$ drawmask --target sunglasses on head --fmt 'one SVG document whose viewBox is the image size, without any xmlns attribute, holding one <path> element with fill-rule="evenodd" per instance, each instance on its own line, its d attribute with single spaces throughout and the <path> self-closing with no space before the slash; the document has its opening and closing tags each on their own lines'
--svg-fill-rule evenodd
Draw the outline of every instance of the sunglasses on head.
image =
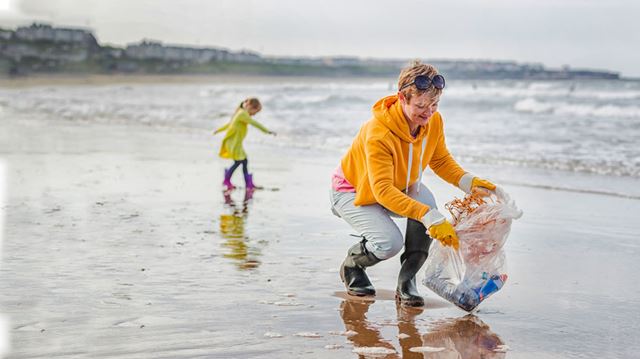
<svg viewBox="0 0 640 359">
<path fill-rule="evenodd" d="M 445 86 L 445 80 L 442 75 L 438 74 L 431 78 L 425 75 L 420 75 L 416 76 L 413 82 L 406 84 L 399 89 L 402 90 L 414 84 L 418 90 L 427 90 L 432 85 L 437 89 L 443 89 Z"/>
</svg>

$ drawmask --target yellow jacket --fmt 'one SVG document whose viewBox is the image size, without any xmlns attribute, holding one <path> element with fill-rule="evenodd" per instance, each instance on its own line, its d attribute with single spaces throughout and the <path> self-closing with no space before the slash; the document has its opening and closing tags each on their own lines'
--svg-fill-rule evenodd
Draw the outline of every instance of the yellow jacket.
<svg viewBox="0 0 640 359">
<path fill-rule="evenodd" d="M 346 179 L 356 189 L 355 205 L 368 205 L 376 203 L 397 214 L 420 221 L 430 208 L 408 196 L 403 191 L 413 184 L 421 180 L 423 169 L 429 166 L 439 177 L 456 186 L 465 172 L 453 158 L 446 147 L 442 119 L 438 112 L 434 113 L 426 126 L 421 126 L 418 135 L 414 138 L 410 133 L 410 129 L 396 94 L 381 99 L 373 107 L 373 118 L 363 125 L 348 151 L 340 162 Z M 410 167 L 410 176 L 407 172 Z"/>
<path fill-rule="evenodd" d="M 220 157 L 235 160 L 243 160 L 247 157 L 243 147 L 243 141 L 246 136 L 248 129 L 248 123 L 256 127 L 267 134 L 269 130 L 252 118 L 246 110 L 242 108 L 238 108 L 231 121 L 214 131 L 214 134 L 227 130 L 222 142 L 219 154 Z"/>
</svg>

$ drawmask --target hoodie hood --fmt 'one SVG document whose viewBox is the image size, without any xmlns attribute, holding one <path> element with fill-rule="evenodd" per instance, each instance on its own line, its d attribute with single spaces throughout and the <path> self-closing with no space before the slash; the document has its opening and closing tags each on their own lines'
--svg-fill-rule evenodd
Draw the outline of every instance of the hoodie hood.
<svg viewBox="0 0 640 359">
<path fill-rule="evenodd" d="M 355 188 L 354 206 L 368 205 L 377 203 L 392 212 L 419 221 L 429 211 L 430 207 L 408 196 L 407 189 L 410 185 L 421 182 L 422 170 L 428 166 L 440 177 L 452 184 L 457 185 L 465 172 L 455 161 L 447 150 L 444 138 L 442 118 L 438 112 L 434 113 L 427 126 L 422 126 L 416 138 L 411 137 L 408 123 L 403 113 L 401 104 L 397 96 L 388 96 L 378 101 L 373 107 L 373 117 L 364 123 L 341 162 L 344 179 Z"/>
<path fill-rule="evenodd" d="M 403 112 L 401 103 L 396 95 L 390 95 L 379 100 L 372 108 L 374 119 L 390 130 L 390 131 L 404 142 L 411 143 L 415 143 L 422 139 L 426 134 L 426 126 L 421 126 L 418 134 L 415 138 L 411 135 L 408 122 Z"/>
<path fill-rule="evenodd" d="M 382 98 L 373 107 L 374 118 L 390 130 L 395 135 L 404 142 L 409 144 L 406 156 L 407 160 L 407 166 L 408 170 L 406 176 L 405 192 L 408 191 L 413 163 L 413 149 L 414 143 L 421 142 L 421 149 L 419 157 L 417 158 L 419 165 L 419 183 L 422 180 L 423 168 L 422 166 L 426 143 L 426 126 L 420 126 L 418 134 L 415 138 L 411 135 L 408 122 L 402 110 L 402 106 L 396 94 Z"/>
</svg>

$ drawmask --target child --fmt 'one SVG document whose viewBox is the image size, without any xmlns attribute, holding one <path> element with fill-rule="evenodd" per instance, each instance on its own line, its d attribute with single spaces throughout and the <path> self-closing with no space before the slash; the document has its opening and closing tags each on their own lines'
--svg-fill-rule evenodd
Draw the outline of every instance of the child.
<svg viewBox="0 0 640 359">
<path fill-rule="evenodd" d="M 251 124 L 267 134 L 277 135 L 250 117 L 256 114 L 261 110 L 262 106 L 257 98 L 248 98 L 240 104 L 230 122 L 214 131 L 214 134 L 227 130 L 221 146 L 219 154 L 221 158 L 226 158 L 234 160 L 233 166 L 225 170 L 223 184 L 226 188 L 226 192 L 235 188 L 231 182 L 231 177 L 238 166 L 242 164 L 246 187 L 247 190 L 252 190 L 257 187 L 253 182 L 252 174 L 248 173 L 248 165 L 247 156 L 243 147 L 243 141 L 246 136 L 248 128 L 247 125 Z"/>
</svg>

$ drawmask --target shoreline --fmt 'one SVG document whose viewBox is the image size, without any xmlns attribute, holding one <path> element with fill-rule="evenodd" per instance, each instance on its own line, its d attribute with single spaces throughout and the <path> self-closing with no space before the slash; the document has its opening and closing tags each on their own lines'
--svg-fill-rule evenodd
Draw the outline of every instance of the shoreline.
<svg viewBox="0 0 640 359">
<path fill-rule="evenodd" d="M 0 88 L 23 88 L 54 85 L 59 86 L 74 86 L 81 85 L 94 86 L 118 84 L 169 84 L 188 83 L 195 84 L 200 83 L 223 82 L 247 83 L 273 80 L 308 81 L 325 81 L 330 80 L 338 82 L 354 82 L 372 80 L 377 80 L 395 83 L 396 78 L 392 76 L 338 76 L 298 75 L 271 75 L 249 74 L 128 74 L 81 74 L 65 73 L 63 74 L 40 74 L 14 77 L 0 76 Z M 574 82 L 580 79 L 476 79 L 454 78 L 455 81 L 479 81 L 483 80 L 496 81 L 523 81 L 546 82 Z M 616 80 L 606 79 L 579 80 L 596 82 L 603 81 L 640 82 L 640 78 L 621 78 Z"/>
<path fill-rule="evenodd" d="M 247 83 L 273 81 L 274 79 L 296 81 L 325 81 L 329 79 L 338 82 L 355 82 L 375 79 L 384 80 L 396 80 L 390 77 L 378 76 L 357 76 L 351 77 L 337 76 L 333 77 L 329 76 L 325 77 L 313 75 L 306 76 L 294 75 L 259 75 L 245 74 L 241 75 L 233 74 L 125 74 L 112 75 L 91 74 L 45 74 L 36 76 L 12 77 L 0 77 L 0 87 L 9 88 L 15 88 L 45 86 L 62 86 L 89 85 L 93 86 L 117 84 L 156 84 L 199 83 L 222 82 Z"/>
</svg>

